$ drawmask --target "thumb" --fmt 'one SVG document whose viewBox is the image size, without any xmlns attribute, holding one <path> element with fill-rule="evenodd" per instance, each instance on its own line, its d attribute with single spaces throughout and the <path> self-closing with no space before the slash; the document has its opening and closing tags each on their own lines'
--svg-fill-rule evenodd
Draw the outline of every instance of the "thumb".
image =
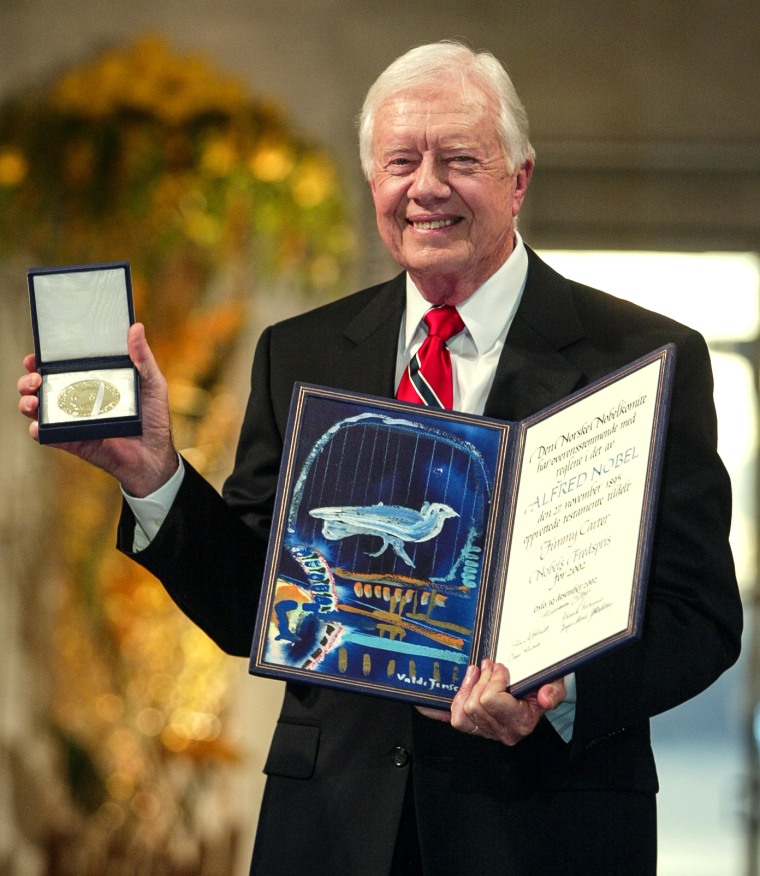
<svg viewBox="0 0 760 876">
<path fill-rule="evenodd" d="M 142 400 L 155 399 L 163 406 L 168 404 L 166 379 L 158 364 L 145 336 L 145 327 L 140 321 L 129 327 L 129 334 L 127 338 L 127 347 L 130 359 L 139 373 L 142 386 Z"/>
<path fill-rule="evenodd" d="M 147 382 L 154 381 L 158 378 L 161 372 L 146 338 L 144 324 L 135 322 L 129 329 L 128 340 L 128 352 L 131 359 L 138 371 L 142 380 Z"/>
<path fill-rule="evenodd" d="M 547 711 L 554 709 L 565 699 L 566 693 L 563 680 L 559 680 L 542 686 L 537 693 L 537 700 L 540 707 Z"/>
</svg>

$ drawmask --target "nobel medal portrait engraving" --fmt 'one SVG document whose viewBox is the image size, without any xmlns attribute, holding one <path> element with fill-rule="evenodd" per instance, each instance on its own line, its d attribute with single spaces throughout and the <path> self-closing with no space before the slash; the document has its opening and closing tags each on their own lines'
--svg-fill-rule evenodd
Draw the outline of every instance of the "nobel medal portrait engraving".
<svg viewBox="0 0 760 876">
<path fill-rule="evenodd" d="M 60 409 L 71 416 L 93 418 L 106 413 L 116 407 L 120 400 L 120 394 L 116 386 L 106 380 L 98 379 L 87 379 L 74 382 L 65 387 L 58 395 L 57 402 Z"/>
</svg>

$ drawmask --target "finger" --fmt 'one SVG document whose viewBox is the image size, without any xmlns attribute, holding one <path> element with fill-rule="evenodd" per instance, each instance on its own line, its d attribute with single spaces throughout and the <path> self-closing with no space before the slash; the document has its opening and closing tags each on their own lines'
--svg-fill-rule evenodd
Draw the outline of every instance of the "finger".
<svg viewBox="0 0 760 876">
<path fill-rule="evenodd" d="M 18 391 L 21 396 L 28 396 L 35 395 L 39 389 L 42 381 L 41 375 L 36 372 L 31 372 L 19 378 L 17 385 Z"/>
<path fill-rule="evenodd" d="M 543 710 L 548 711 L 557 707 L 565 699 L 565 687 L 563 681 L 557 681 L 541 686 L 538 690 L 536 696 L 538 704 Z"/>
<path fill-rule="evenodd" d="M 143 324 L 135 323 L 130 328 L 128 339 L 129 354 L 140 376 L 143 404 L 142 412 L 143 416 L 144 435 L 151 433 L 156 426 L 160 444 L 168 437 L 170 442 L 171 427 L 168 416 L 168 388 L 166 380 L 147 341 Z"/>
<path fill-rule="evenodd" d="M 451 712 L 448 710 L 442 710 L 419 706 L 415 706 L 416 710 L 422 715 L 436 721 L 450 723 L 451 721 Z"/>
<path fill-rule="evenodd" d="M 469 665 L 462 683 L 457 694 L 464 700 L 469 698 L 473 689 L 478 682 L 480 677 L 480 670 L 478 666 L 474 665 Z"/>
<path fill-rule="evenodd" d="M 470 697 L 471 703 L 476 708 L 482 706 L 484 696 L 492 697 L 498 694 L 504 694 L 508 681 L 508 672 L 503 665 L 494 663 L 491 659 L 485 659 L 481 662 L 479 680 Z"/>
<path fill-rule="evenodd" d="M 502 664 L 497 664 L 492 661 L 488 661 L 487 671 L 481 677 L 485 676 L 487 680 L 480 698 L 486 697 L 491 698 L 505 693 L 509 684 L 509 673 L 506 667 Z"/>
<path fill-rule="evenodd" d="M 462 683 L 452 703 L 451 710 L 452 717 L 451 722 L 453 726 L 457 729 L 469 732 L 475 724 L 469 717 L 466 711 L 468 704 L 472 697 L 473 691 L 478 683 L 480 676 L 480 670 L 478 666 L 473 665 L 469 665 Z"/>
<path fill-rule="evenodd" d="M 19 400 L 18 407 L 20 413 L 24 416 L 36 420 L 38 415 L 39 403 L 38 397 L 35 395 L 22 395 Z"/>
<path fill-rule="evenodd" d="M 20 396 L 18 404 L 19 412 L 24 416 L 32 419 L 36 421 L 38 415 L 39 403 L 37 392 L 41 383 L 41 378 L 39 374 L 29 374 L 19 379 L 18 384 L 18 389 Z"/>
<path fill-rule="evenodd" d="M 488 716 L 483 708 L 482 699 L 485 691 L 489 689 L 492 679 L 494 664 L 492 660 L 484 659 L 472 676 L 474 683 L 470 685 L 469 694 L 463 704 L 462 711 L 471 724 L 459 727 L 467 732 L 472 732 L 471 725 L 480 726 L 485 724 Z"/>
<path fill-rule="evenodd" d="M 473 713 L 479 724 L 488 727 L 490 731 L 498 733 L 500 729 L 500 725 L 506 714 L 507 710 L 512 710 L 517 705 L 517 701 L 508 693 L 509 675 L 508 671 L 504 665 L 488 661 L 481 669 L 481 678 L 483 685 L 479 692 L 477 710 Z"/>
<path fill-rule="evenodd" d="M 35 354 L 29 354 L 23 358 L 23 365 L 25 369 L 29 372 L 37 372 L 36 359 Z"/>
<path fill-rule="evenodd" d="M 494 662 L 494 660 L 486 659 L 482 661 L 481 670 L 488 673 L 489 681 L 496 679 L 506 684 L 508 682 L 509 672 L 504 664 Z"/>
<path fill-rule="evenodd" d="M 135 323 L 130 327 L 128 337 L 128 347 L 129 355 L 143 380 L 150 380 L 158 370 L 156 362 L 151 349 L 146 338 L 144 325 L 141 323 Z"/>
</svg>

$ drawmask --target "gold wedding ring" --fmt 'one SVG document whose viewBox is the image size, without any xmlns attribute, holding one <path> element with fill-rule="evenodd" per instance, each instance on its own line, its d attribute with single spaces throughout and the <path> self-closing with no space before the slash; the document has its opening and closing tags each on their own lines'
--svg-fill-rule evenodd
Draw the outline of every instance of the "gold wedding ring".
<svg viewBox="0 0 760 876">
<path fill-rule="evenodd" d="M 99 379 L 87 379 L 74 382 L 65 387 L 58 395 L 57 402 L 60 409 L 71 416 L 85 418 L 94 418 L 111 410 L 119 404 L 120 394 L 117 388 L 110 382 Z"/>
</svg>

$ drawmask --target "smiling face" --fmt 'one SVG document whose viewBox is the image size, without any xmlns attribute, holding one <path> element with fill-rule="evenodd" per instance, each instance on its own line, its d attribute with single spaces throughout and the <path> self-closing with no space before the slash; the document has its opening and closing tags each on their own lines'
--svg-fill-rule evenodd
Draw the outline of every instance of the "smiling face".
<svg viewBox="0 0 760 876">
<path fill-rule="evenodd" d="M 377 111 L 373 140 L 373 177 L 370 183 L 380 235 L 394 259 L 407 270 L 426 299 L 433 303 L 461 304 L 506 261 L 514 246 L 515 219 L 521 206 L 532 170 L 532 160 L 514 172 L 498 137 L 496 102 L 481 91 L 453 84 L 449 87 L 434 86 L 401 92 L 384 102 Z"/>
</svg>

